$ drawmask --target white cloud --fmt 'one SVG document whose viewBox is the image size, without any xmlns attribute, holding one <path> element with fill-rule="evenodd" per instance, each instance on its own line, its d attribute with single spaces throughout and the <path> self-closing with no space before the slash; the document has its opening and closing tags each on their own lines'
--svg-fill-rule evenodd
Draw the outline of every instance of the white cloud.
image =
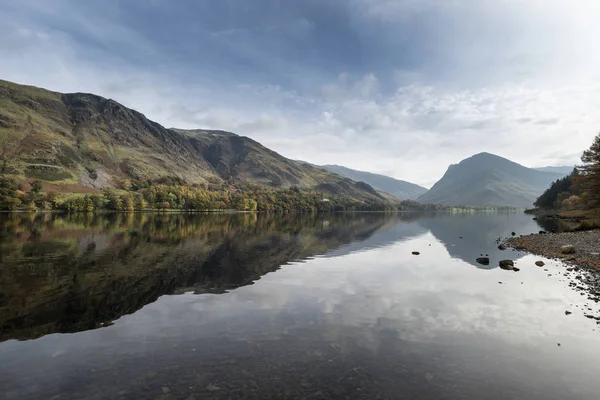
<svg viewBox="0 0 600 400">
<path fill-rule="evenodd" d="M 326 82 L 309 74 L 295 87 L 297 65 L 285 82 L 260 83 L 242 79 L 215 81 L 194 72 L 195 65 L 162 64 L 167 55 L 159 57 L 161 69 L 150 63 L 135 63 L 112 50 L 136 48 L 136 56 L 156 57 L 157 47 L 134 29 L 107 17 L 117 12 L 108 6 L 92 18 L 78 8 L 74 10 L 80 20 L 74 27 L 102 46 L 83 45 L 75 34 L 56 27 L 66 23 L 62 14 L 68 1 L 55 9 L 33 2 L 27 2 L 31 16 L 14 12 L 0 24 L 0 78 L 65 92 L 88 91 L 116 99 L 168 127 L 224 129 L 252 137 L 288 157 L 318 163 L 333 163 L 390 175 L 429 186 L 442 175 L 448 165 L 480 151 L 489 151 L 530 166 L 576 163 L 582 150 L 589 146 L 598 129 L 600 55 L 596 53 L 593 40 L 600 35 L 600 6 L 593 2 L 536 1 L 526 2 L 504 1 L 493 6 L 484 0 L 442 2 L 355 0 L 354 7 L 368 7 L 364 18 L 384 27 L 390 19 L 390 35 L 405 22 L 406 13 L 424 21 L 424 48 L 433 55 L 431 64 L 420 68 L 393 63 L 382 65 L 376 71 L 357 68 L 326 71 L 336 77 Z M 309 18 L 298 17 L 292 27 L 305 35 L 313 34 L 323 27 Z M 466 6 L 471 8 L 467 22 L 462 14 Z M 420 36 L 415 36 L 414 48 L 420 48 Z M 247 49 L 258 57 L 260 49 Z M 390 55 L 401 49 L 387 48 Z M 439 19 L 439 30 L 431 23 Z M 41 23 L 47 18 L 52 24 Z"/>
</svg>

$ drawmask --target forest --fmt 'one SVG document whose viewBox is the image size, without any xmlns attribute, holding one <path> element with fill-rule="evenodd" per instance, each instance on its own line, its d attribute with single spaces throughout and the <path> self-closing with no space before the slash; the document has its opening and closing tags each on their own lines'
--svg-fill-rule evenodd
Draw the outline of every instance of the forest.
<svg viewBox="0 0 600 400">
<path fill-rule="evenodd" d="M 60 194 L 50 191 L 44 192 L 42 181 L 36 180 L 29 182 L 30 189 L 25 190 L 23 185 L 6 176 L 0 176 L 0 209 L 10 211 L 49 211 L 56 210 L 70 212 L 92 212 L 101 210 L 116 211 L 164 211 L 173 210 L 196 211 L 220 211 L 225 210 L 271 212 L 321 212 L 344 211 L 388 211 L 395 210 L 399 207 L 385 202 L 361 202 L 334 195 L 326 195 L 320 192 L 302 190 L 295 187 L 284 189 L 272 189 L 259 186 L 245 186 L 214 184 L 189 184 L 179 177 L 166 177 L 151 181 L 129 183 L 122 189 L 105 188 L 98 194 Z"/>
<path fill-rule="evenodd" d="M 595 138 L 593 143 L 589 149 L 585 150 L 581 159 L 582 164 L 576 167 L 571 174 L 554 182 L 534 203 L 535 207 L 542 209 L 573 210 L 587 210 L 600 208 L 600 133 Z"/>
</svg>

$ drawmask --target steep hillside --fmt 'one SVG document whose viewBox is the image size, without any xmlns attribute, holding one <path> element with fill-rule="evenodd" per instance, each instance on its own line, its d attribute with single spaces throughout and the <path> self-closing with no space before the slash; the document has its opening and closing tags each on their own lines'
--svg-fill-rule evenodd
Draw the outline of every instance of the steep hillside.
<svg viewBox="0 0 600 400">
<path fill-rule="evenodd" d="M 324 169 L 330 172 L 333 172 L 350 179 L 364 182 L 376 189 L 390 194 L 402 200 L 414 200 L 428 191 L 427 189 L 415 184 L 383 175 L 362 171 L 355 170 L 341 166 L 335 165 L 322 165 L 316 167 Z"/>
<path fill-rule="evenodd" d="M 421 196 L 417 200 L 424 203 L 434 203 L 452 206 L 511 207 L 523 208 L 531 207 L 536 198 L 547 188 L 550 183 L 562 176 L 561 174 L 540 171 L 528 168 L 498 156 L 487 153 L 480 153 L 449 167 L 445 174 L 428 192 Z"/>
<path fill-rule="evenodd" d="M 322 170 L 290 160 L 266 148 L 252 139 L 221 131 L 168 129 L 148 119 L 143 115 L 112 100 L 85 93 L 63 94 L 0 80 L 0 173 L 12 175 L 18 180 L 42 179 L 47 187 L 60 192 L 90 192 L 106 187 L 120 187 L 131 181 L 141 181 L 175 175 L 191 183 L 218 183 L 255 184 L 276 188 L 296 186 L 360 200 L 384 200 L 373 188 Z"/>
</svg>

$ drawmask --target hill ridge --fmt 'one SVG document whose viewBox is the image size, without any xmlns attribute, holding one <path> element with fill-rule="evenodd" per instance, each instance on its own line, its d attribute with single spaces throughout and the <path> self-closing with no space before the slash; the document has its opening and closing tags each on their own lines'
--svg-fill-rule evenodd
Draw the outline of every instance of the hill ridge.
<svg viewBox="0 0 600 400">
<path fill-rule="evenodd" d="M 425 203 L 435 203 L 450 206 L 506 207 L 525 208 L 531 207 L 536 198 L 545 190 L 551 182 L 563 176 L 559 174 L 541 171 L 526 167 L 506 158 L 482 151 L 455 164 L 450 165 L 442 178 L 427 192 L 416 200 Z"/>
<path fill-rule="evenodd" d="M 120 187 L 132 181 L 142 181 L 169 176 L 179 177 L 191 183 L 257 185 L 272 188 L 288 188 L 293 187 L 324 192 L 362 201 L 386 201 L 371 187 L 307 165 L 302 165 L 281 155 L 250 138 L 226 131 L 197 129 L 169 129 L 115 100 L 89 93 L 62 93 L 0 80 L 0 141 L 3 149 L 9 149 L 4 155 L 10 159 L 10 175 L 21 182 L 39 178 L 58 192 L 91 192 L 107 187 Z"/>
</svg>

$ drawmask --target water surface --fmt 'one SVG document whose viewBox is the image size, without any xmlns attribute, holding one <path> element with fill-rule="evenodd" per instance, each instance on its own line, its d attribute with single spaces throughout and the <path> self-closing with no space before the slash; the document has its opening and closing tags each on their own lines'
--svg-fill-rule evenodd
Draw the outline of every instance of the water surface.
<svg viewBox="0 0 600 400">
<path fill-rule="evenodd" d="M 495 240 L 514 231 L 519 234 L 562 228 L 553 221 L 537 221 L 520 213 L 426 214 L 343 213 L 328 215 L 190 215 L 178 214 L 50 215 L 18 214 L 2 215 L 0 223 L 0 395 L 8 399 L 202 399 L 290 398 L 311 399 L 475 399 L 597 399 L 600 343 L 595 321 L 582 316 L 599 310 L 585 295 L 568 287 L 569 279 L 562 264 L 548 259 L 545 268 L 535 267 L 536 256 L 497 250 Z M 515 273 L 495 268 L 501 258 L 514 258 L 522 271 Z M 483 253 L 493 260 L 488 267 L 474 261 Z"/>
</svg>

